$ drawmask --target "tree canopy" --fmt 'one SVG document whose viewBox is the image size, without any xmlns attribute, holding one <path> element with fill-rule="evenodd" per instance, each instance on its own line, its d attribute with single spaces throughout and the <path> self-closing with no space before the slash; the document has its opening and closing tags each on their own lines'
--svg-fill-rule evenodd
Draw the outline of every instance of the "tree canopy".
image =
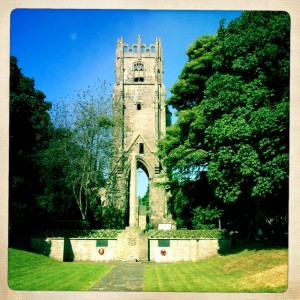
<svg viewBox="0 0 300 300">
<path fill-rule="evenodd" d="M 52 113 L 52 117 L 55 129 L 47 149 L 41 153 L 40 160 L 42 167 L 42 180 L 46 187 L 46 193 L 39 198 L 41 205 L 48 209 L 52 207 L 54 203 L 63 209 L 75 206 L 80 214 L 81 220 L 85 222 L 87 226 L 98 221 L 98 228 L 101 222 L 101 205 L 99 189 L 105 187 L 106 181 L 109 171 L 112 148 L 112 134 L 111 130 L 113 123 L 111 109 L 111 100 L 107 84 L 98 82 L 97 88 L 84 90 L 77 92 L 75 96 L 63 101 L 57 102 Z M 56 156 L 56 160 L 52 159 Z"/>
<path fill-rule="evenodd" d="M 103 225 L 103 219 L 112 215 L 111 207 L 102 208 L 100 189 L 105 187 L 109 175 L 112 156 L 112 127 L 118 123 L 113 120 L 110 90 L 106 82 L 97 82 L 97 87 L 79 91 L 74 97 L 70 97 L 62 101 L 57 101 L 53 106 L 45 100 L 46 96 L 42 92 L 35 89 L 34 80 L 24 76 L 17 64 L 17 59 L 12 56 L 11 61 L 10 86 L 10 126 L 9 219 L 13 234 L 23 233 L 32 234 L 34 231 L 53 226 L 65 226 L 71 219 L 73 226 L 107 227 L 111 225 Z M 116 214 L 116 220 L 121 218 Z M 63 225 L 64 220 L 68 221 Z"/>
<path fill-rule="evenodd" d="M 10 67 L 10 120 L 9 137 L 10 141 L 9 150 L 9 201 L 10 223 L 12 228 L 21 227 L 25 224 L 31 224 L 34 216 L 36 220 L 40 214 L 37 207 L 36 197 L 43 189 L 39 179 L 40 167 L 37 161 L 37 155 L 39 151 L 47 148 L 52 127 L 49 112 L 51 104 L 45 100 L 45 96 L 42 92 L 35 89 L 35 83 L 33 79 L 24 76 L 17 64 L 17 59 L 11 56 Z"/>
<path fill-rule="evenodd" d="M 178 80 L 171 89 L 172 95 L 167 103 L 177 109 L 178 121 L 168 129 L 166 137 L 159 143 L 160 153 L 168 170 L 168 184 L 175 186 L 169 205 L 171 211 L 180 222 L 187 222 L 176 210 L 176 205 L 189 210 L 204 205 L 208 210 L 216 206 L 222 211 L 225 207 L 224 216 L 229 209 L 232 215 L 235 209 L 241 212 L 239 222 L 254 220 L 258 227 L 267 220 L 286 219 L 288 198 L 289 106 L 289 62 L 290 20 L 288 14 L 283 12 L 244 12 L 240 17 L 234 20 L 225 29 L 223 19 L 216 35 L 199 37 L 187 50 L 188 60 L 181 73 Z M 191 197 L 187 197 L 187 187 L 201 179 L 207 179 L 207 183 L 213 194 L 209 197 L 200 191 L 197 195 L 196 184 Z M 235 218 L 228 213 L 228 221 Z"/>
</svg>

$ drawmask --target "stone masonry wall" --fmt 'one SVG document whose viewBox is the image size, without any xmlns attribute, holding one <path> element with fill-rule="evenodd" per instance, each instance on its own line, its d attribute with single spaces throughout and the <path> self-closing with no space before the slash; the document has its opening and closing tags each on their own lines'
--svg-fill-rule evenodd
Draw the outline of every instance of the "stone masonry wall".
<svg viewBox="0 0 300 300">
<path fill-rule="evenodd" d="M 164 241 L 169 241 L 169 246 L 159 245 L 159 239 L 149 239 L 150 249 L 150 261 L 158 263 L 171 263 L 176 262 L 189 261 L 193 262 L 213 256 L 217 255 L 221 252 L 230 247 L 231 243 L 230 239 L 223 240 L 215 239 L 167 239 Z"/>
<path fill-rule="evenodd" d="M 187 261 L 193 262 L 213 256 L 218 254 L 231 246 L 231 239 L 148 239 L 148 250 L 146 249 L 147 241 L 147 237 L 137 235 L 133 232 L 128 232 L 124 231 L 118 239 L 52 239 L 31 239 L 31 247 L 36 251 L 60 261 L 84 261 L 105 262 L 126 260 L 130 260 L 131 256 L 143 260 L 149 260 L 158 263 L 169 263 Z M 133 240 L 132 235 L 136 244 L 130 246 Z M 132 249 L 137 245 L 136 250 Z M 144 254 L 148 252 L 148 257 Z"/>
</svg>

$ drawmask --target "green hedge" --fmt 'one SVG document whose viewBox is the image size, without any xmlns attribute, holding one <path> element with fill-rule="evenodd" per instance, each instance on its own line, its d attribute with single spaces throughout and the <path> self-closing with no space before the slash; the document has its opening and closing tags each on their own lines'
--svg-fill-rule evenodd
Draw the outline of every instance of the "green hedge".
<svg viewBox="0 0 300 300">
<path fill-rule="evenodd" d="M 203 238 L 223 238 L 228 237 L 227 231 L 223 230 L 215 229 L 209 230 L 150 230 L 145 233 L 151 238 L 188 238 L 192 239 Z M 117 235 L 123 230 L 117 229 L 95 230 L 82 229 L 84 230 L 48 230 L 41 233 L 38 237 L 49 238 L 110 238 L 117 238 Z"/>
<path fill-rule="evenodd" d="M 116 238 L 117 236 L 122 230 L 116 229 L 96 230 L 83 229 L 81 230 L 48 230 L 41 233 L 40 233 L 38 237 L 49 238 L 109 238 Z"/>
<path fill-rule="evenodd" d="M 223 238 L 228 237 L 226 230 L 213 229 L 211 230 L 150 230 L 146 232 L 148 234 L 149 238 L 179 238 L 177 239 L 184 238 L 196 239 L 199 238 Z"/>
</svg>

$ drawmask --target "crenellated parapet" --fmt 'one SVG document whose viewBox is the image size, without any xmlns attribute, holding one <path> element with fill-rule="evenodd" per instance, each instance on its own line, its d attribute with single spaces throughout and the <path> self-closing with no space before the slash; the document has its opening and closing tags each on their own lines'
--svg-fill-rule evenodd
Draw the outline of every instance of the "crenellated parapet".
<svg viewBox="0 0 300 300">
<path fill-rule="evenodd" d="M 149 45 L 142 43 L 141 37 L 138 35 L 138 40 L 136 44 L 131 44 L 131 45 L 124 43 L 122 36 L 117 40 L 116 61 L 116 82 L 122 83 L 120 82 L 133 83 L 137 82 L 140 83 L 162 83 L 163 66 L 162 51 L 160 38 L 155 38 L 155 43 Z M 124 61 L 125 57 L 127 59 Z"/>
</svg>

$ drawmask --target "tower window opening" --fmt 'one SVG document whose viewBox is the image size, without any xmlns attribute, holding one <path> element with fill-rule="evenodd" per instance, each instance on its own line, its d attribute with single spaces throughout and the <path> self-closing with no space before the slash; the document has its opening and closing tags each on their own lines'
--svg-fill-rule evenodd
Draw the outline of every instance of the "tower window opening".
<svg viewBox="0 0 300 300">
<path fill-rule="evenodd" d="M 139 143 L 139 154 L 144 154 L 144 143 Z"/>
<path fill-rule="evenodd" d="M 139 102 L 137 105 L 137 110 L 141 110 L 141 104 Z"/>
<path fill-rule="evenodd" d="M 134 82 L 144 82 L 144 78 L 142 77 L 135 77 L 134 80 Z"/>
</svg>

